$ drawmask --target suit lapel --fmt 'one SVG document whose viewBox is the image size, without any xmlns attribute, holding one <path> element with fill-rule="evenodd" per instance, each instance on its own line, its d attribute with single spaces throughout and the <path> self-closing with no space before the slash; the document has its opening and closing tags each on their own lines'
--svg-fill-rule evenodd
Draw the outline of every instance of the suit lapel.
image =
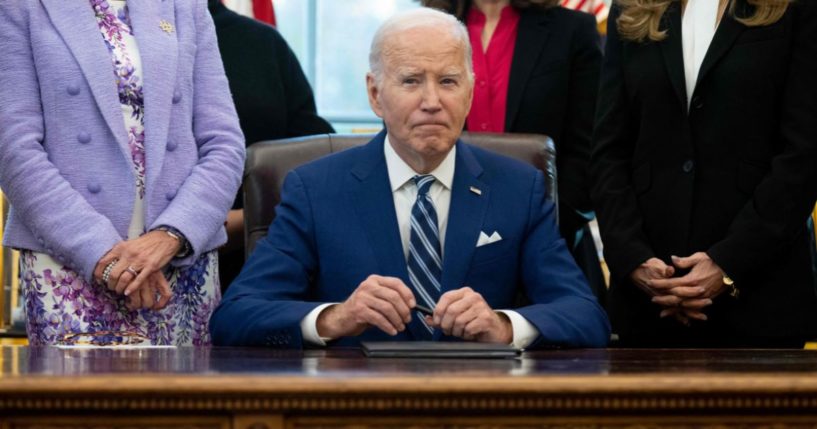
<svg viewBox="0 0 817 429">
<path fill-rule="evenodd" d="M 363 225 L 381 271 L 379 274 L 399 277 L 408 285 L 408 274 L 393 202 L 393 198 L 383 150 L 385 133 L 381 131 L 364 149 L 364 155 L 352 170 L 348 183 L 347 189 L 354 204 L 358 217 Z"/>
<path fill-rule="evenodd" d="M 145 115 L 146 184 L 149 193 L 152 188 L 161 170 L 167 145 L 170 114 L 177 72 L 177 46 L 174 1 L 138 0 L 128 0 L 130 16 L 134 34 L 138 44 L 142 63 Z M 163 31 L 160 26 L 161 21 L 168 21 L 174 27 L 171 32 Z"/>
<path fill-rule="evenodd" d="M 489 204 L 490 196 L 490 187 L 478 179 L 482 173 L 482 168 L 467 145 L 458 140 L 454 178 L 451 191 L 450 208 L 444 247 L 442 278 L 442 293 L 466 286 L 464 283 Z M 479 190 L 481 194 L 471 191 L 472 187 Z"/>
<path fill-rule="evenodd" d="M 41 0 L 52 22 L 78 63 L 104 120 L 108 126 L 125 156 L 130 160 L 130 152 L 127 145 L 127 137 L 115 80 L 111 55 L 106 47 L 90 4 L 86 1 Z"/>
<path fill-rule="evenodd" d="M 722 57 L 726 54 L 743 31 L 745 27 L 733 18 L 727 10 L 724 15 L 720 23 L 702 63 L 697 80 L 698 84 L 704 81 L 705 77 L 714 67 Z"/>
<path fill-rule="evenodd" d="M 680 2 L 673 2 L 666 11 L 664 20 L 666 24 L 667 34 L 667 38 L 663 41 L 659 43 L 671 82 L 679 101 L 683 107 L 683 111 L 687 112 L 687 98 L 683 56 L 682 38 L 681 11 Z"/>
<path fill-rule="evenodd" d="M 510 73 L 506 106 L 505 130 L 511 128 L 518 112 L 525 88 L 535 65 L 539 60 L 540 55 L 544 55 L 546 51 L 544 49 L 550 36 L 550 32 L 547 25 L 548 15 L 522 12 L 519 20 L 516 40 Z"/>
</svg>

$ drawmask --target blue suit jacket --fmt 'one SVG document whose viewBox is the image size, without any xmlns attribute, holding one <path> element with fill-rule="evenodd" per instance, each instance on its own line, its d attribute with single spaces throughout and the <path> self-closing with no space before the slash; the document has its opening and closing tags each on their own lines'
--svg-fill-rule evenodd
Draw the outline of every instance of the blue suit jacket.
<svg viewBox="0 0 817 429">
<path fill-rule="evenodd" d="M 366 145 L 320 159 L 292 171 L 285 181 L 277 216 L 211 319 L 211 332 L 215 345 L 264 345 L 276 347 L 302 347 L 300 321 L 321 302 L 343 302 L 369 274 L 399 277 L 410 286 L 400 238 L 383 148 L 385 133 L 381 133 Z M 532 304 L 515 310 L 535 325 L 541 334 L 531 347 L 546 345 L 579 346 L 605 346 L 609 336 L 609 324 L 556 229 L 553 204 L 546 196 L 543 174 L 531 166 L 458 142 L 449 216 L 443 259 L 442 292 L 469 286 L 482 295 L 493 309 L 512 309 L 520 288 Z M 415 337 L 409 328 L 394 338 L 374 327 L 355 338 L 342 338 L 332 344 L 355 345 L 361 340 L 410 340 Z M 476 248 L 480 230 L 489 235 L 498 230 L 503 240 Z M 470 191 L 470 187 L 481 189 L 481 195 Z"/>
</svg>

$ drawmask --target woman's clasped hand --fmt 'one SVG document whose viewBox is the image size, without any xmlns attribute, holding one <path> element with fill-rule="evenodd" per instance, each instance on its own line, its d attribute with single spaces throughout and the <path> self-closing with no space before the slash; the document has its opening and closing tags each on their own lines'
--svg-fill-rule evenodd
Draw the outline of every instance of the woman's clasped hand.
<svg viewBox="0 0 817 429">
<path fill-rule="evenodd" d="M 180 242 L 162 231 L 151 231 L 135 239 L 121 241 L 100 259 L 95 269 L 94 275 L 95 279 L 115 293 L 127 296 L 126 305 L 130 310 L 143 309 L 159 310 L 166 307 L 172 296 L 170 287 L 163 271 L 180 249 Z"/>
</svg>

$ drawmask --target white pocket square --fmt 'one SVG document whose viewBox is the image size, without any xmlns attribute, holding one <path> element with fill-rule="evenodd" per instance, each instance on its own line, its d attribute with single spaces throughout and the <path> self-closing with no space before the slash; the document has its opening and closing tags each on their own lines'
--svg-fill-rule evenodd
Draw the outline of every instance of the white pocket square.
<svg viewBox="0 0 817 429">
<path fill-rule="evenodd" d="M 500 241 L 502 238 L 499 233 L 495 230 L 489 237 L 485 232 L 481 231 L 479 237 L 476 247 L 479 247 Z"/>
</svg>

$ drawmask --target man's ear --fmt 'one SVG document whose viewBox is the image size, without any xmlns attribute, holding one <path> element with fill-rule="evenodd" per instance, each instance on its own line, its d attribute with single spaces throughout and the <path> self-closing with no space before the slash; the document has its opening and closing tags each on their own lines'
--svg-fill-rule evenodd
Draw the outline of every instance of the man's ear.
<svg viewBox="0 0 817 429">
<path fill-rule="evenodd" d="M 379 98 L 380 93 L 374 74 L 370 71 L 366 76 L 366 82 L 368 98 L 370 106 L 372 110 L 378 117 L 382 118 L 382 109 Z"/>
</svg>

